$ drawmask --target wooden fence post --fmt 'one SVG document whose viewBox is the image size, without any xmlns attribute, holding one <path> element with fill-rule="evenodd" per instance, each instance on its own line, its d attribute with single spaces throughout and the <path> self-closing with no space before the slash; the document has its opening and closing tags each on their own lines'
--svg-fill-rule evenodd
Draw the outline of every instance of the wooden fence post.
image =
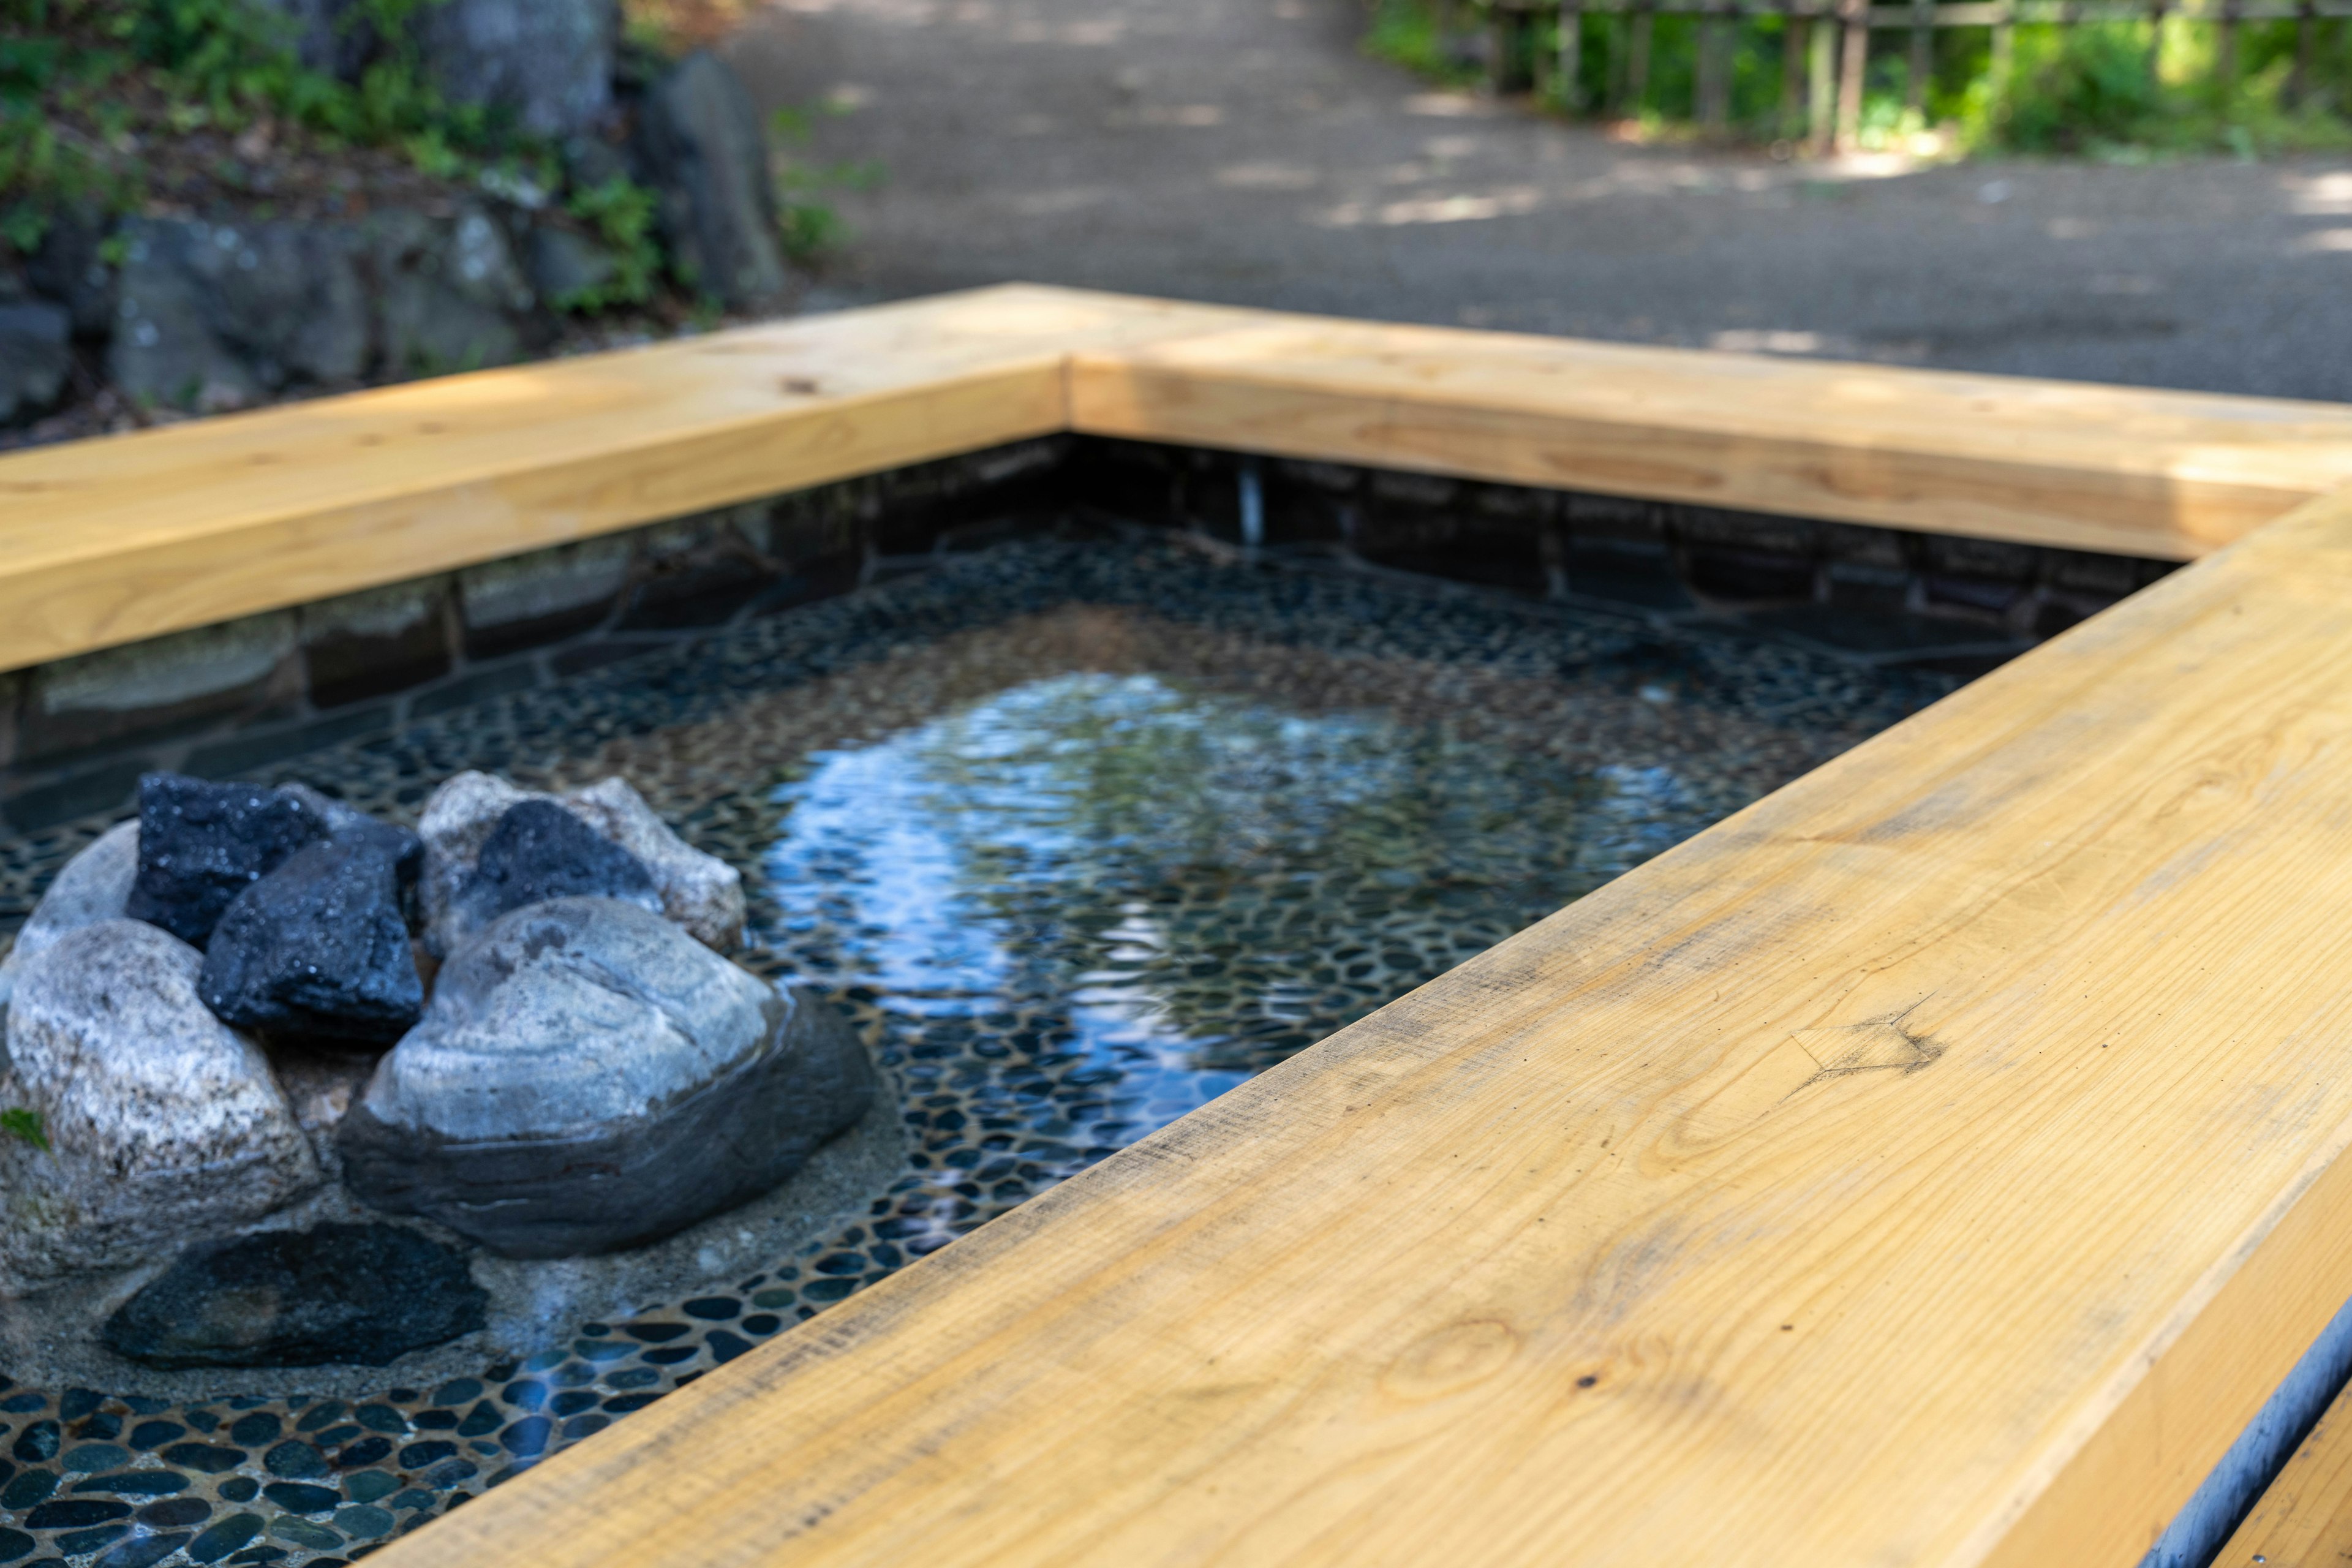
<svg viewBox="0 0 2352 1568">
<path fill-rule="evenodd" d="M 1558 97 L 1563 110 L 1571 115 L 1580 112 L 1584 105 L 1580 81 L 1582 11 L 1573 0 L 1562 0 L 1559 10 L 1556 58 L 1556 67 L 1559 87 Z"/>
<path fill-rule="evenodd" d="M 1925 113 L 1932 69 L 1934 0 L 1911 0 L 1911 21 L 1906 86 L 1906 108 Z"/>
<path fill-rule="evenodd" d="M 2302 0 L 2297 11 L 2294 56 L 2285 91 L 2288 102 L 2296 109 L 2307 108 L 2312 90 L 2312 76 L 2315 49 L 2315 18 L 2313 0 Z"/>
<path fill-rule="evenodd" d="M 1653 15 L 1644 3 L 1632 14 L 1627 26 L 1627 62 L 1624 114 L 1637 118 L 1646 100 L 1653 30 Z"/>
<path fill-rule="evenodd" d="M 1806 46 L 1811 25 L 1797 15 L 1792 0 L 1784 0 L 1782 68 L 1777 111 L 1777 132 L 1782 139 L 1801 136 L 1801 99 L 1806 89 Z"/>
<path fill-rule="evenodd" d="M 1840 0 L 1843 43 L 1843 57 L 1838 92 L 1836 149 L 1840 153 L 1857 151 L 1869 43 L 1867 0 Z"/>
<path fill-rule="evenodd" d="M 2219 100 L 2225 108 L 2233 96 L 2238 78 L 2240 25 L 2236 0 L 2224 0 L 2215 71 Z"/>
<path fill-rule="evenodd" d="M 1708 134 L 1719 135 L 1727 130 L 1729 117 L 1730 80 L 1729 44 L 1737 23 L 1711 5 L 1700 16 L 1697 39 L 1696 68 L 1694 88 L 1696 116 Z"/>
<path fill-rule="evenodd" d="M 1808 23 L 1807 140 L 1809 151 L 1817 157 L 1826 153 L 1832 144 L 1835 111 L 1835 57 L 1839 28 L 1834 19 L 1827 15 L 1818 15 Z"/>
<path fill-rule="evenodd" d="M 2014 64 L 2015 22 L 2015 0 L 2003 0 L 2002 7 L 1992 29 L 1990 67 L 1990 94 L 1997 116 L 2005 114 L 2004 103 L 2009 92 Z"/>
</svg>

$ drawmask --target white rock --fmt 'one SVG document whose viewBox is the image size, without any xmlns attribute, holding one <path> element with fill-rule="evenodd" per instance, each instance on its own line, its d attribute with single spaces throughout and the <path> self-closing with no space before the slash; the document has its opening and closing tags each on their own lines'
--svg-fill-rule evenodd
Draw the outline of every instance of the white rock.
<svg viewBox="0 0 2352 1568">
<path fill-rule="evenodd" d="M 139 823 L 135 818 L 116 825 L 74 858 L 58 873 L 21 930 L 5 958 L 0 960 L 0 1006 L 5 1006 L 24 963 L 68 933 L 102 921 L 122 918 L 138 867 Z"/>
<path fill-rule="evenodd" d="M 160 929 L 130 920 L 107 920 L 64 934 L 21 966 L 5 1028 L 10 1068 L 0 1079 L 0 1106 L 28 1108 L 40 1115 L 50 1148 L 46 1153 L 17 1139 L 0 1139 L 0 1283 L 21 1291 L 82 1271 L 127 1267 L 173 1254 L 191 1240 L 257 1219 L 319 1185 L 322 1176 L 312 1149 L 258 1047 L 216 1020 L 196 997 L 199 952 Z"/>
<path fill-rule="evenodd" d="M 635 855 L 649 870 L 660 895 L 665 916 L 715 952 L 730 952 L 740 943 L 746 907 L 739 872 L 723 861 L 691 848 L 668 827 L 625 781 L 614 776 L 567 795 L 529 792 L 485 773 L 467 772 L 446 780 L 429 798 L 418 826 L 426 848 L 420 889 L 427 951 L 446 958 L 462 940 L 461 924 L 452 917 L 457 895 L 478 864 L 485 841 L 508 809 L 526 800 L 550 801 L 567 810 L 601 837 Z"/>
</svg>

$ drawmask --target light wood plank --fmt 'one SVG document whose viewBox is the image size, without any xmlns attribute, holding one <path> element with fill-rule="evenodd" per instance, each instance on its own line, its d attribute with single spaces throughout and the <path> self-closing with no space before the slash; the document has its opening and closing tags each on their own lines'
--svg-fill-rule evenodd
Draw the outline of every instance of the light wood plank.
<svg viewBox="0 0 2352 1568">
<path fill-rule="evenodd" d="M 2106 1565 L 2129 1568 L 2352 1289 L 2352 499 L 2317 503 L 2069 633 L 1117 1157 L 388 1551 L 385 1568 L 529 1562 L 545 1568 L 820 1564 L 1475 1564 Z"/>
<path fill-rule="evenodd" d="M 2336 1399 L 2216 1558 L 2216 1568 L 2246 1568 L 2262 1563 L 2275 1568 L 2341 1568 L 2352 1560 L 2352 1389 Z"/>
<path fill-rule="evenodd" d="M 1243 320 L 1236 312 L 1052 289 L 1008 287 L 861 311 L 797 320 L 662 345 L 475 374 L 0 458 L 0 669 L 402 580 L 709 508 L 1066 429 L 1065 362 L 1068 349 Z"/>
<path fill-rule="evenodd" d="M 1096 433 L 2177 560 L 2198 557 L 2352 478 L 2352 409 L 2334 405 L 1287 317 L 1112 353 L 1079 351 L 1073 356 L 1073 424 Z"/>
</svg>

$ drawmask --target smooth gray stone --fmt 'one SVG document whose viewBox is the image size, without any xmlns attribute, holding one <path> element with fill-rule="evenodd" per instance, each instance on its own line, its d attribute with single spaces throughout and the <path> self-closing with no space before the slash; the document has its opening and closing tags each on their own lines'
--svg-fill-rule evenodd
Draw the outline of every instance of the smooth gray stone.
<svg viewBox="0 0 2352 1568">
<path fill-rule="evenodd" d="M 663 913 L 708 947 L 725 953 L 740 944 L 746 907 L 739 872 L 726 862 L 690 847 L 674 833 L 625 781 L 614 776 L 563 796 L 525 791 L 488 773 L 467 771 L 444 782 L 427 802 L 418 826 L 426 848 L 419 897 L 426 949 L 444 957 L 463 941 L 465 927 L 455 908 L 458 896 L 473 874 L 488 839 L 509 808 L 529 799 L 560 805 L 642 863 L 654 878 Z"/>
<path fill-rule="evenodd" d="M 532 287 L 540 297 L 560 310 L 594 299 L 615 279 L 619 267 L 610 247 L 572 230 L 544 224 L 533 228 L 529 241 L 527 270 Z"/>
<path fill-rule="evenodd" d="M 134 819 L 118 824 L 68 862 L 47 889 L 0 965 L 0 1006 L 5 1006 L 23 964 L 70 931 L 104 921 L 123 918 L 138 868 L 139 823 Z"/>
<path fill-rule="evenodd" d="M 6 1019 L 8 1073 L 0 1079 L 0 1104 L 37 1111 L 51 1146 L 46 1153 L 15 1139 L 0 1139 L 0 1287 L 23 1290 L 85 1270 L 127 1267 L 171 1255 L 194 1238 L 258 1218 L 319 1185 L 321 1176 L 310 1145 L 260 1050 L 207 1012 L 195 993 L 201 955 L 166 931 L 133 920 L 107 920 L 67 933 L 22 965 Z"/>
<path fill-rule="evenodd" d="M 382 365 L 393 374 L 444 374 L 513 363 L 538 341 L 533 294 L 502 223 L 479 206 L 466 206 L 446 221 L 405 210 L 383 213 L 367 225 L 367 247 L 379 285 L 378 326 Z"/>
<path fill-rule="evenodd" d="M 619 32 L 619 6 L 611 0 L 444 0 L 417 9 L 410 25 L 426 73 L 453 101 L 506 110 L 520 129 L 536 135 L 559 138 L 593 128 L 610 110 L 614 50 Z"/>
<path fill-rule="evenodd" d="M 565 899 L 518 910 L 482 931 L 444 966 L 426 1018 L 385 1057 L 338 1133 L 349 1187 L 362 1201 L 389 1213 L 424 1215 L 510 1258 L 550 1258 L 611 1251 L 654 1240 L 770 1190 L 866 1110 L 876 1081 L 863 1047 L 832 1007 L 805 994 L 782 993 L 703 948 L 673 924 L 635 906 L 604 899 Z"/>
<path fill-rule="evenodd" d="M 62 395 L 71 364 L 71 313 L 64 305 L 36 300 L 0 303 L 0 426 L 28 420 L 52 407 Z"/>
<path fill-rule="evenodd" d="M 149 402 L 213 410 L 246 405 L 289 385 L 352 384 L 369 369 L 373 335 L 370 302 L 360 274 L 357 233 L 348 226 L 281 220 L 216 224 L 194 219 L 139 217 L 124 220 L 119 230 L 125 247 L 109 367 L 111 378 L 128 395 Z"/>
<path fill-rule="evenodd" d="M 637 159 L 657 194 L 659 216 L 676 266 L 699 291 L 738 310 L 776 304 L 791 283 L 779 237 L 772 170 L 758 111 L 746 88 L 730 68 L 708 50 L 692 53 L 651 89 L 640 111 L 636 135 Z"/>
<path fill-rule="evenodd" d="M 409 940 L 395 853 L 376 835 L 355 833 L 310 844 L 237 896 L 224 913 L 212 935 L 197 988 L 204 1002 L 222 1020 L 236 1027 L 282 1037 L 390 1045 L 416 1022 L 424 1009 L 424 989 Z"/>
<path fill-rule="evenodd" d="M 404 1354 L 481 1330 L 487 1319 L 488 1292 L 473 1280 L 465 1255 L 411 1229 L 380 1223 L 320 1225 L 308 1231 L 279 1230 L 191 1247 L 108 1319 L 101 1334 L 106 1347 L 129 1360 L 159 1369 L 340 1365 L 386 1366 Z"/>
</svg>

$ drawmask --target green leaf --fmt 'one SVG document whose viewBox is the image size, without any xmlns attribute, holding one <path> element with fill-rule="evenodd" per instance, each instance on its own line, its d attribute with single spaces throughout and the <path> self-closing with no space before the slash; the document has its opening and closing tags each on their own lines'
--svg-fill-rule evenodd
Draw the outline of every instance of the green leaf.
<svg viewBox="0 0 2352 1568">
<path fill-rule="evenodd" d="M 23 1108 L 0 1109 L 0 1132 L 12 1136 L 43 1152 L 47 1152 L 51 1147 L 41 1115 L 37 1111 Z"/>
</svg>

